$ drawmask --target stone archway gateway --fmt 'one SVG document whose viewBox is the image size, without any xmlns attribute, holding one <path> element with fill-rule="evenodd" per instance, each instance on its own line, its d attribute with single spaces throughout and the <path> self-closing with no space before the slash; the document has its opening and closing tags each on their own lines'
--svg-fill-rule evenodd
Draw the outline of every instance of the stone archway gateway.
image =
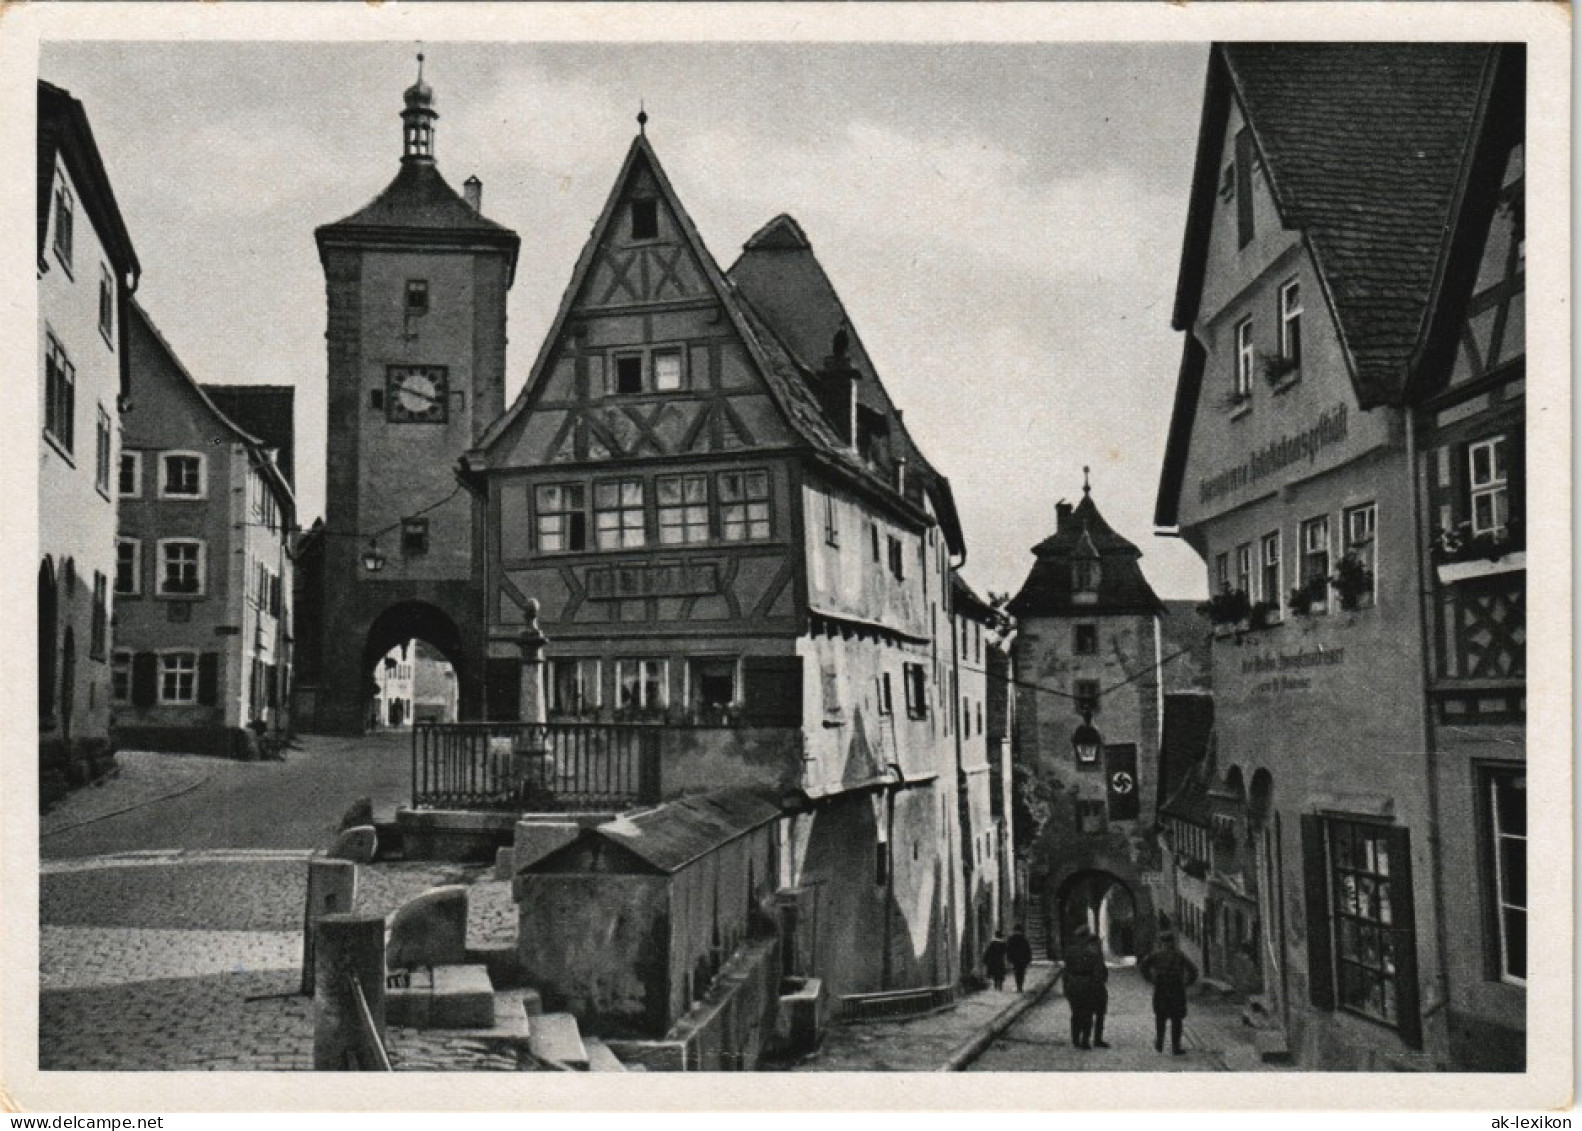
<svg viewBox="0 0 1582 1131">
<path fill-rule="evenodd" d="M 1139 901 L 1128 884 L 1113 873 L 1100 869 L 1087 869 L 1072 873 L 1057 888 L 1054 901 L 1061 945 L 1069 943 L 1078 925 L 1087 925 L 1102 941 L 1107 962 L 1133 962 L 1140 951 Z"/>
<path fill-rule="evenodd" d="M 370 624 L 365 638 L 359 675 L 364 692 L 363 699 L 366 704 L 373 694 L 375 668 L 391 650 L 411 640 L 420 640 L 436 649 L 453 668 L 458 683 L 465 687 L 471 673 L 461 631 L 447 613 L 436 606 L 422 601 L 413 600 L 399 602 L 383 610 Z M 408 720 L 389 719 L 390 725 L 401 725 Z"/>
</svg>

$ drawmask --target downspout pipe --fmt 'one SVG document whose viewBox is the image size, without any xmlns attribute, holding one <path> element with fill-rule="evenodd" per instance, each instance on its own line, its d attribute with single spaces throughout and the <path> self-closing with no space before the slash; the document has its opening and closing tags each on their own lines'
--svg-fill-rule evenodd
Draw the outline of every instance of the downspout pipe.
<svg viewBox="0 0 1582 1131">
<path fill-rule="evenodd" d="M 1425 571 L 1426 551 L 1424 540 L 1423 500 L 1424 476 L 1420 475 L 1415 409 L 1410 404 L 1403 407 L 1406 456 L 1410 478 L 1410 513 L 1413 535 L 1414 578 L 1418 599 L 1419 659 L 1422 693 L 1425 780 L 1427 790 L 1428 836 L 1431 859 L 1431 888 L 1434 904 L 1437 1000 L 1420 1004 L 1420 1012 L 1425 1020 L 1449 1005 L 1448 930 L 1445 918 L 1445 902 L 1436 754 L 1437 742 L 1432 700 L 1432 640 L 1428 627 L 1434 590 Z"/>
</svg>

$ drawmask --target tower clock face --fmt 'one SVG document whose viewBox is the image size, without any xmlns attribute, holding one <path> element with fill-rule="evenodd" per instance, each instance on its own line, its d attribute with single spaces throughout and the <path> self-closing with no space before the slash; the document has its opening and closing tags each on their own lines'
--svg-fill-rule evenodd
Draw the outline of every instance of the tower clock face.
<svg viewBox="0 0 1582 1131">
<path fill-rule="evenodd" d="M 448 394 L 447 370 L 442 366 L 392 366 L 387 371 L 386 413 L 388 421 L 395 422 L 443 423 L 447 420 Z"/>
</svg>

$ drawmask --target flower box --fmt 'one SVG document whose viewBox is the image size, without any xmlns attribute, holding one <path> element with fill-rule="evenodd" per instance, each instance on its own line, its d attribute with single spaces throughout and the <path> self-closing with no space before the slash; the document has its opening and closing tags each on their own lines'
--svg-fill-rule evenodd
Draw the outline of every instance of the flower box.
<svg viewBox="0 0 1582 1131">
<path fill-rule="evenodd" d="M 1485 558 L 1450 562 L 1436 563 L 1435 568 L 1441 584 L 1450 584 L 1475 578 L 1495 575 L 1525 569 L 1525 550 L 1507 553 L 1492 561 Z"/>
</svg>

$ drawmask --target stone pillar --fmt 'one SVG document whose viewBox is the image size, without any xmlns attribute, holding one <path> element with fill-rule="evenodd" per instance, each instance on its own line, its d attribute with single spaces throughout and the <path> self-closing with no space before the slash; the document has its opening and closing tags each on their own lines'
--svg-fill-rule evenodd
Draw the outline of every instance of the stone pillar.
<svg viewBox="0 0 1582 1131">
<path fill-rule="evenodd" d="M 364 1004 L 381 1046 L 385 1037 L 385 923 L 381 915 L 335 913 L 322 916 L 316 924 L 313 1012 L 314 1022 L 314 1070 L 386 1070 L 389 1064 L 371 1044 L 363 1015 Z M 363 1004 L 358 1002 L 354 982 L 362 990 Z"/>
<path fill-rule="evenodd" d="M 315 926 L 325 914 L 352 912 L 355 905 L 357 866 L 353 861 L 314 857 L 309 861 L 307 893 L 304 923 L 304 956 L 301 987 L 302 995 L 311 995 L 314 989 L 315 949 Z"/>
<path fill-rule="evenodd" d="M 543 724 L 547 717 L 547 703 L 544 679 L 544 648 L 549 640 L 538 627 L 539 602 L 530 598 L 525 605 L 526 626 L 516 641 L 521 650 L 523 671 L 520 684 L 519 717 L 523 724 Z"/>
</svg>

